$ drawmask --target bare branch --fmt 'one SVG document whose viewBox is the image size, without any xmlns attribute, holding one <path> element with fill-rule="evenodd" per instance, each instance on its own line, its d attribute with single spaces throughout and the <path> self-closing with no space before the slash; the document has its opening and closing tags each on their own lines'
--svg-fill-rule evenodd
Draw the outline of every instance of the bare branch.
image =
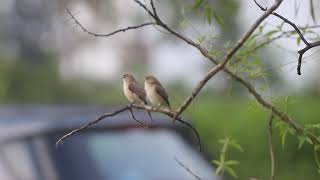
<svg viewBox="0 0 320 180">
<path fill-rule="evenodd" d="M 286 23 L 293 27 L 295 30 L 299 35 L 302 41 L 308 46 L 309 43 L 305 38 L 300 30 L 294 23 L 290 21 L 286 18 L 275 12 L 272 12 L 271 14 L 281 19 Z M 263 11 L 265 11 L 269 8 L 265 7 L 265 8 L 260 5 L 256 0 L 254 0 L 255 4 Z"/>
<path fill-rule="evenodd" d="M 155 7 L 154 2 L 153 0 L 150 0 L 151 5 L 153 12 L 156 17 L 158 17 L 157 11 Z"/>
<path fill-rule="evenodd" d="M 58 147 L 62 145 L 66 138 L 67 138 L 74 134 L 84 130 L 95 124 L 108 117 L 111 117 L 128 110 L 131 110 L 130 104 L 129 106 L 124 106 L 126 107 L 120 108 L 120 109 L 113 112 L 104 114 L 96 119 L 87 123 L 76 129 L 75 129 L 61 137 L 56 143 L 56 147 Z"/>
<path fill-rule="evenodd" d="M 157 18 L 158 20 L 158 16 L 157 16 L 151 12 L 152 11 L 148 9 L 146 5 L 142 3 L 138 0 L 134 0 L 137 4 L 141 6 L 155 21 L 156 19 L 156 23 L 158 23 Z M 155 10 L 154 12 L 156 12 Z"/>
<path fill-rule="evenodd" d="M 298 51 L 299 54 L 298 63 L 297 69 L 298 75 L 301 75 L 301 70 L 302 60 L 304 53 L 311 49 L 312 48 L 319 46 L 320 46 L 320 41 L 316 41 L 318 42 L 311 43 L 304 48 Z"/>
<path fill-rule="evenodd" d="M 126 106 L 112 112 L 104 114 L 100 116 L 96 119 L 87 123 L 76 129 L 75 129 L 61 137 L 56 143 L 57 148 L 58 147 L 61 145 L 62 145 L 66 138 L 67 138 L 75 134 L 88 128 L 106 118 L 115 116 L 125 111 L 127 111 L 129 110 L 131 114 L 133 119 L 139 123 L 142 127 L 149 127 L 145 125 L 140 121 L 138 121 L 135 117 L 133 113 L 131 113 L 133 108 L 136 109 L 146 110 L 148 113 L 153 112 L 158 112 L 166 115 L 172 118 L 174 115 L 174 113 L 169 111 L 158 109 L 155 108 L 150 106 L 142 106 L 134 104 L 130 104 Z M 189 123 L 185 121 L 180 118 L 178 118 L 177 121 L 184 125 L 193 130 L 196 136 L 198 141 L 199 147 L 200 153 L 201 151 L 201 144 L 200 137 L 196 129 Z"/>
<path fill-rule="evenodd" d="M 273 126 L 273 121 L 274 115 L 271 111 L 271 114 L 269 118 L 268 129 L 268 140 L 270 156 L 271 164 L 271 173 L 270 180 L 275 180 L 275 160 L 273 147 L 272 138 L 272 134 L 273 134 L 272 130 Z"/>
<path fill-rule="evenodd" d="M 70 16 L 75 23 L 85 32 L 90 35 L 97 37 L 108 37 L 116 34 L 121 32 L 125 32 L 129 30 L 137 29 L 141 28 L 145 26 L 154 25 L 155 23 L 150 22 L 141 24 L 139 25 L 133 26 L 129 26 L 125 28 L 122 28 L 107 34 L 101 34 L 95 33 L 90 31 L 81 24 L 75 17 L 67 7 L 66 10 L 66 11 Z"/>
<path fill-rule="evenodd" d="M 138 109 L 143 109 L 148 111 L 151 112 L 157 112 L 167 115 L 169 117 L 173 118 L 175 116 L 175 112 L 165 110 L 161 109 L 158 109 L 151 106 L 141 106 L 134 104 L 131 106 Z M 193 130 L 197 137 L 198 142 L 199 146 L 199 150 L 200 152 L 202 151 L 202 147 L 200 139 L 200 137 L 197 131 L 191 124 L 186 121 L 182 120 L 182 118 L 181 117 L 177 117 L 176 120 L 182 124 L 183 124 Z"/>
<path fill-rule="evenodd" d="M 202 180 L 202 178 L 201 178 L 189 168 L 176 157 L 174 157 L 175 161 L 189 173 L 196 179 L 198 180 Z"/>
<path fill-rule="evenodd" d="M 308 42 L 296 24 L 284 17 L 277 13 L 273 12 L 271 14 L 279 18 L 285 22 L 286 23 L 293 27 L 298 34 L 299 36 L 306 46 L 306 47 L 298 51 L 299 55 L 298 61 L 297 72 L 298 75 L 301 75 L 301 69 L 303 54 L 312 48 L 319 46 L 320 46 L 320 41 L 319 41 L 312 43 Z M 255 0 L 254 1 L 255 3 L 261 10 L 266 12 L 269 9 L 263 7 Z"/>
</svg>

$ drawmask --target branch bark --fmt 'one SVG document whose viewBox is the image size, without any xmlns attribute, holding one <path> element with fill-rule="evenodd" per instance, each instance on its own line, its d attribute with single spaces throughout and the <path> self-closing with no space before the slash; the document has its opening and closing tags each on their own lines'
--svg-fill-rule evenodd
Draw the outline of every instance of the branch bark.
<svg viewBox="0 0 320 180">
<path fill-rule="evenodd" d="M 110 33 L 106 34 L 101 34 L 95 33 L 90 31 L 81 24 L 75 17 L 70 10 L 71 9 L 66 8 L 66 11 L 75 23 L 86 33 L 95 37 L 108 37 L 116 34 L 121 32 L 125 32 L 129 30 L 138 29 L 146 26 L 153 25 L 155 24 L 151 22 L 149 22 L 134 26 L 129 26 L 125 28 L 118 29 Z"/>
<path fill-rule="evenodd" d="M 299 56 L 298 59 L 297 74 L 300 75 L 301 75 L 301 69 L 303 54 L 309 50 L 315 47 L 320 46 L 320 41 L 319 41 L 312 43 L 308 42 L 301 31 L 300 30 L 296 24 L 279 14 L 274 12 L 271 13 L 271 14 L 279 18 L 285 22 L 286 23 L 293 27 L 296 32 L 297 32 L 299 36 L 306 46 L 306 47 L 298 51 Z M 266 12 L 269 9 L 265 7 L 265 8 L 260 5 L 256 0 L 254 0 L 255 3 L 261 10 Z"/>
<path fill-rule="evenodd" d="M 202 178 L 195 173 L 188 167 L 183 163 L 176 157 L 174 158 L 177 163 L 189 173 L 196 179 L 198 180 L 202 180 Z"/>
<path fill-rule="evenodd" d="M 257 28 L 260 23 L 266 18 L 281 4 L 282 0 L 275 0 L 275 2 L 271 8 L 265 11 L 263 15 L 255 22 L 246 34 L 245 34 L 228 54 L 222 63 L 212 57 L 209 53 L 207 49 L 202 47 L 201 45 L 196 43 L 190 39 L 172 29 L 164 23 L 162 21 L 159 17 L 154 14 L 143 4 L 138 0 L 133 0 L 136 2 L 144 9 L 145 9 L 150 16 L 153 17 L 157 24 L 159 26 L 165 29 L 173 35 L 190 45 L 198 49 L 202 55 L 215 64 L 217 65 L 210 70 L 207 74 L 197 85 L 194 89 L 192 93 L 178 109 L 175 114 L 174 119 L 180 116 L 183 111 L 188 107 L 196 95 L 200 92 L 202 88 L 208 81 L 210 79 L 221 69 L 222 69 L 233 78 L 244 86 L 255 98 L 263 107 L 270 110 L 276 115 L 284 122 L 294 129 L 298 134 L 306 133 L 315 144 L 320 144 L 320 141 L 317 136 L 310 132 L 305 132 L 304 128 L 291 119 L 290 117 L 272 104 L 263 99 L 263 98 L 255 89 L 251 84 L 224 66 L 225 64 L 222 66 L 223 62 L 227 62 L 243 44 L 252 33 L 253 32 L 252 28 Z"/>
<path fill-rule="evenodd" d="M 218 63 L 215 67 L 211 69 L 208 73 L 199 83 L 193 91 L 191 95 L 187 98 L 183 104 L 178 110 L 176 116 L 177 117 L 189 106 L 196 95 L 200 92 L 203 87 L 207 82 L 210 79 L 223 68 L 227 63 L 233 56 L 242 46 L 245 42 L 255 30 L 261 23 L 265 19 L 281 4 L 282 0 L 278 0 L 280 1 L 275 1 L 274 5 L 269 9 L 261 16 L 260 16 L 250 28 L 240 39 L 236 44 L 229 52 L 221 63 Z M 208 51 L 205 52 L 207 53 L 206 57 L 209 56 Z"/>
<path fill-rule="evenodd" d="M 131 114 L 133 119 L 139 123 L 142 127 L 148 127 L 148 126 L 143 124 L 142 122 L 137 120 L 133 114 L 131 109 L 137 109 L 144 110 L 148 112 L 158 112 L 166 115 L 169 117 L 173 118 L 174 114 L 173 112 L 165 110 L 159 109 L 149 106 L 142 106 L 134 104 L 130 104 L 128 105 L 123 107 L 116 110 L 112 112 L 107 113 L 100 116 L 94 120 L 87 123 L 83 125 L 76 129 L 75 129 L 61 137 L 56 143 L 56 147 L 60 147 L 66 139 L 73 135 L 77 133 L 85 130 L 93 125 L 98 123 L 104 119 L 106 118 L 115 116 L 121 113 L 129 110 Z M 189 123 L 178 117 L 177 121 L 184 125 L 193 130 L 197 138 L 197 139 L 199 146 L 199 150 L 201 153 L 201 142 L 199 134 L 197 130 Z"/>
</svg>

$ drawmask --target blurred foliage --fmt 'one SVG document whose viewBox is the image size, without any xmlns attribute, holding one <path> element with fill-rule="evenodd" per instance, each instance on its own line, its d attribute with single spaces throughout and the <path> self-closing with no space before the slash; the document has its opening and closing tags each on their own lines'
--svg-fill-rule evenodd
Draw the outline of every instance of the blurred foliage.
<svg viewBox="0 0 320 180">
<path fill-rule="evenodd" d="M 220 145 L 221 144 L 222 144 L 222 148 L 219 159 L 218 160 L 214 160 L 211 162 L 217 166 L 216 173 L 220 175 L 222 175 L 226 172 L 233 177 L 237 178 L 238 176 L 233 167 L 234 166 L 239 164 L 239 161 L 233 160 L 227 160 L 226 156 L 228 149 L 233 148 L 237 149 L 242 152 L 244 151 L 242 147 L 236 142 L 237 141 L 228 137 L 219 140 Z"/>
<path fill-rule="evenodd" d="M 245 152 L 235 151 L 228 152 L 229 159 L 235 159 L 240 162 L 239 165 L 233 167 L 239 178 L 237 179 L 248 179 L 252 177 L 259 179 L 269 179 L 270 173 L 270 159 L 267 138 L 268 118 L 270 113 L 263 108 L 253 100 L 244 99 L 237 97 L 214 97 L 202 96 L 199 97 L 196 110 L 189 110 L 189 114 L 193 118 L 197 128 L 209 154 L 211 154 L 211 159 L 219 159 L 216 157 L 221 153 L 219 149 L 219 139 L 226 137 L 231 137 L 236 138 L 237 142 L 242 146 Z M 284 145 L 282 141 L 282 131 L 278 128 L 274 128 L 273 140 L 276 162 L 276 178 L 283 180 L 299 180 L 303 179 L 314 180 L 319 179 L 320 175 L 317 171 L 317 167 L 314 156 L 314 148 L 310 145 L 304 145 L 303 148 L 299 148 L 300 140 L 288 133 Z M 295 120 L 299 120 L 299 122 L 308 126 L 313 126 L 310 124 L 318 124 L 319 118 L 320 97 L 300 97 L 295 99 L 293 103 L 288 103 L 288 97 L 278 98 L 278 104 L 284 111 L 286 110 Z"/>
<path fill-rule="evenodd" d="M 121 84 L 117 85 L 109 83 L 99 83 L 81 79 L 69 80 L 63 80 L 59 74 L 57 64 L 58 61 L 52 57 L 47 57 L 48 60 L 40 64 L 26 63 L 24 61 L 12 60 L 0 60 L 0 102 L 3 103 L 71 103 L 75 104 L 84 103 L 107 103 L 111 104 L 119 101 Z"/>
</svg>

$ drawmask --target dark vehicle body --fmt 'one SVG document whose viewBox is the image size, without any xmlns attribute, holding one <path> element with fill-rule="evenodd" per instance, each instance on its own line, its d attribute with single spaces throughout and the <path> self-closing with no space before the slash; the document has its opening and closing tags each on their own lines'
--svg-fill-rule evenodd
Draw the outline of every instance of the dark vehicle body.
<svg viewBox="0 0 320 180">
<path fill-rule="evenodd" d="M 56 148 L 55 142 L 63 135 L 71 130 L 96 118 L 103 113 L 110 112 L 117 107 L 87 106 L 68 106 L 21 105 L 17 106 L 0 106 L 0 179 L 7 180 L 104 180 L 163 180 L 196 179 L 178 163 L 177 159 L 203 179 L 218 180 L 211 165 L 202 158 L 197 149 L 193 132 L 183 125 L 172 125 L 169 119 L 154 114 L 154 121 L 149 128 L 143 128 L 137 122 L 133 120 L 127 111 L 114 117 L 106 119 L 84 131 L 76 134 L 67 139 L 60 148 Z M 151 123 L 144 111 L 135 111 L 136 118 L 147 124 Z"/>
</svg>

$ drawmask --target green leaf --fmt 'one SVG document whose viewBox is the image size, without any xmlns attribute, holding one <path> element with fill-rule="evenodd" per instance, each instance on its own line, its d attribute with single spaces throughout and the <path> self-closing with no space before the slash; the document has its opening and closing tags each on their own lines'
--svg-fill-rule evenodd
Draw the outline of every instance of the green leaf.
<svg viewBox="0 0 320 180">
<path fill-rule="evenodd" d="M 182 19 L 184 20 L 180 21 L 179 25 L 183 28 L 186 28 L 190 23 L 188 19 Z"/>
<path fill-rule="evenodd" d="M 225 168 L 230 175 L 235 178 L 237 178 L 238 177 L 235 171 L 230 167 L 226 166 Z"/>
<path fill-rule="evenodd" d="M 233 160 L 229 160 L 224 164 L 229 165 L 238 165 L 239 163 L 239 161 Z"/>
<path fill-rule="evenodd" d="M 306 140 L 306 137 L 304 136 L 299 136 L 298 139 L 299 142 L 298 147 L 299 151 L 305 142 Z"/>
<path fill-rule="evenodd" d="M 285 23 L 283 20 L 279 26 L 277 26 L 277 27 L 279 31 L 281 31 Z"/>
<path fill-rule="evenodd" d="M 222 18 L 214 11 L 212 11 L 213 15 L 213 16 L 218 24 L 221 26 L 224 26 L 224 22 Z"/>
<path fill-rule="evenodd" d="M 216 169 L 216 173 L 219 174 L 220 174 L 221 171 L 222 173 L 223 168 L 222 170 L 222 166 L 220 166 Z"/>
<path fill-rule="evenodd" d="M 204 14 L 207 20 L 208 24 L 211 24 L 212 22 L 213 10 L 208 6 L 206 6 L 205 9 Z"/>
<path fill-rule="evenodd" d="M 266 34 L 267 37 L 270 37 L 274 34 L 278 32 L 278 30 L 273 30 L 271 31 L 270 31 L 267 33 Z"/>
<path fill-rule="evenodd" d="M 265 24 L 261 25 L 259 27 L 259 33 L 262 33 L 264 29 L 265 25 Z"/>
<path fill-rule="evenodd" d="M 197 9 L 201 6 L 204 1 L 205 0 L 195 0 L 197 1 L 193 4 L 192 9 L 193 10 Z"/>
<path fill-rule="evenodd" d="M 206 37 L 207 36 L 203 35 L 199 37 L 198 36 L 197 40 L 199 44 L 202 44 Z"/>
<path fill-rule="evenodd" d="M 218 166 L 220 166 L 221 163 L 217 160 L 213 160 L 212 163 Z"/>
<path fill-rule="evenodd" d="M 288 131 L 286 130 L 282 133 L 281 134 L 281 143 L 283 148 L 284 148 L 286 140 L 287 134 Z"/>
<path fill-rule="evenodd" d="M 244 149 L 241 147 L 242 146 L 235 141 L 233 139 L 230 144 L 231 146 L 237 149 L 242 152 L 244 152 Z"/>
<path fill-rule="evenodd" d="M 300 46 L 301 40 L 300 36 L 299 36 L 296 41 L 298 46 L 299 44 Z"/>
</svg>

